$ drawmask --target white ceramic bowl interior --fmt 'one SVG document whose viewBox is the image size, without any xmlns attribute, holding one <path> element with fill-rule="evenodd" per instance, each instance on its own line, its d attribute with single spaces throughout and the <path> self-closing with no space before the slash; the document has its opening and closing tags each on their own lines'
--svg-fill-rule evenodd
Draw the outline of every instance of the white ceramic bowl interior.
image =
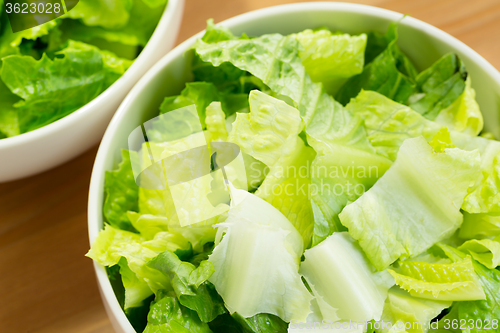
<svg viewBox="0 0 500 333">
<path fill-rule="evenodd" d="M 25 177 L 47 170 L 65 162 L 80 154 L 99 142 L 112 116 L 129 91 L 145 73 L 175 45 L 182 17 L 184 5 L 184 0 L 169 0 L 162 16 L 151 38 L 141 53 L 128 70 L 114 84 L 92 101 L 69 115 L 55 122 L 36 130 L 17 136 L 0 140 L 0 183 Z"/>
<path fill-rule="evenodd" d="M 391 11 L 369 6 L 345 3 L 325 2 L 315 2 L 277 6 L 251 12 L 235 17 L 220 23 L 236 34 L 246 33 L 252 37 L 267 33 L 277 33 L 288 34 L 301 31 L 305 29 L 325 26 L 333 30 L 340 30 L 354 34 L 370 31 L 384 32 L 390 22 L 401 20 L 399 27 L 399 45 L 415 64 L 419 70 L 426 68 L 443 55 L 450 52 L 456 52 L 464 62 L 472 78 L 472 82 L 477 94 L 477 99 L 484 115 L 487 130 L 499 135 L 500 86 L 500 73 L 483 58 L 470 48 L 452 36 L 422 21 Z M 190 59 L 184 54 L 197 38 L 202 36 L 202 32 L 175 48 L 159 62 L 143 77 L 126 98 L 113 118 L 102 140 L 93 169 L 89 197 L 89 236 L 91 244 L 103 226 L 102 210 L 103 198 L 104 172 L 113 168 L 119 163 L 121 156 L 120 150 L 128 148 L 128 137 L 132 130 L 145 121 L 157 115 L 158 108 L 165 96 L 178 94 L 183 87 L 185 82 L 190 80 Z M 108 314 L 117 332 L 134 333 L 133 329 L 119 305 L 105 271 L 101 265 L 95 264 L 98 282 Z"/>
</svg>

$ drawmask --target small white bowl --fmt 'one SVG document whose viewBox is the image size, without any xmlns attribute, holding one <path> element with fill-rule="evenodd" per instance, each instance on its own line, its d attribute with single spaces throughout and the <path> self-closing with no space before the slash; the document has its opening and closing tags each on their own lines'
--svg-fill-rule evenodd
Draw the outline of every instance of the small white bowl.
<svg viewBox="0 0 500 333">
<path fill-rule="evenodd" d="M 184 0 L 169 0 L 162 16 L 150 40 L 129 69 L 111 86 L 96 98 L 84 106 L 60 120 L 33 131 L 9 138 L 0 139 L 0 183 L 25 177 L 36 174 L 54 167 L 67 161 L 80 154 L 99 142 L 112 116 L 129 91 L 148 70 L 175 45 L 183 14 Z"/>
<path fill-rule="evenodd" d="M 441 56 L 449 52 L 456 52 L 464 62 L 472 78 L 472 83 L 477 93 L 477 99 L 483 113 L 487 130 L 499 135 L 500 85 L 500 73 L 482 57 L 470 48 L 452 36 L 422 21 L 409 17 L 403 19 L 403 14 L 370 6 L 335 2 L 317 2 L 285 5 L 267 8 L 251 12 L 232 18 L 221 23 L 237 35 L 243 33 L 254 36 L 270 33 L 288 34 L 322 26 L 355 34 L 370 31 L 384 32 L 390 22 L 399 21 L 399 45 L 420 70 L 429 66 Z M 185 82 L 191 79 L 189 57 L 184 56 L 188 49 L 204 32 L 200 32 L 174 49 L 160 61 L 143 77 L 126 98 L 113 118 L 102 140 L 95 162 L 90 185 L 88 218 L 89 236 L 91 245 L 103 225 L 102 211 L 103 199 L 104 173 L 117 165 L 121 157 L 120 149 L 127 149 L 128 137 L 132 130 L 157 114 L 159 106 L 165 96 L 178 94 L 183 87 Z M 116 331 L 130 333 L 134 332 L 115 296 L 105 270 L 102 266 L 94 264 L 100 289 L 106 309 Z"/>
</svg>

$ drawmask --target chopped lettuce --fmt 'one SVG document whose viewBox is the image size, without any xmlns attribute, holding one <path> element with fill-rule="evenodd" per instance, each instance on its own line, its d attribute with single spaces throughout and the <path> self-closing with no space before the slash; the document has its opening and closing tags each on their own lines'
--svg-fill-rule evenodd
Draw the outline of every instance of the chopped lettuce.
<svg viewBox="0 0 500 333">
<path fill-rule="evenodd" d="M 273 314 L 288 322 L 293 318 L 303 322 L 309 313 L 309 303 L 312 297 L 302 282 L 298 270 L 298 265 L 302 251 L 302 239 L 291 223 L 277 210 L 266 202 L 253 195 L 241 190 L 233 189 L 232 195 L 235 206 L 230 210 L 228 219 L 218 227 L 225 229 L 225 235 L 209 257 L 209 261 L 213 263 L 215 272 L 209 280 L 215 285 L 217 291 L 222 297 L 228 310 L 232 313 L 236 312 L 245 317 L 251 317 L 259 313 L 268 313 Z"/>
<path fill-rule="evenodd" d="M 339 319 L 348 320 L 380 320 L 388 289 L 395 283 L 387 271 L 375 272 L 359 247 L 346 232 L 331 235 L 318 245 L 305 251 L 305 260 L 301 263 L 300 273 L 304 276 L 315 295 L 321 314 L 324 319 L 335 321 Z"/>
<path fill-rule="evenodd" d="M 467 152 L 455 148 L 447 150 L 443 153 L 437 153 L 421 138 L 407 139 L 402 145 L 395 163 L 372 188 L 353 203 L 348 205 L 339 216 L 343 225 L 347 227 L 352 237 L 357 240 L 374 266 L 379 270 L 385 269 L 398 258 L 413 257 L 428 249 L 435 243 L 449 237 L 460 227 L 463 218 L 460 209 L 469 188 L 474 185 L 479 175 L 479 154 L 475 152 Z M 450 169 L 454 169 L 454 178 L 447 177 Z"/>
<path fill-rule="evenodd" d="M 475 240 L 477 239 L 470 240 L 461 245 L 458 249 L 466 253 L 469 253 L 474 259 L 490 269 L 494 269 L 500 265 L 500 236 L 492 240 L 491 239 Z"/>
<path fill-rule="evenodd" d="M 7 87 L 15 94 L 23 99 L 14 105 L 18 112 L 20 132 L 25 132 L 33 130 L 53 122 L 71 113 L 96 97 L 118 79 L 130 65 L 130 61 L 117 59 L 115 56 L 84 43 L 70 41 L 68 47 L 58 52 L 59 57 L 52 59 L 45 55 L 38 61 L 29 56 L 12 55 L 2 59 L 3 63 L 1 74 L 1 78 Z"/>
<path fill-rule="evenodd" d="M 397 285 L 406 290 L 414 297 L 443 301 L 455 301 L 480 300 L 486 298 L 482 287 L 474 270 L 470 256 L 464 259 L 453 263 L 433 263 L 409 261 L 399 262 L 397 270 L 388 269 L 394 278 Z"/>
<path fill-rule="evenodd" d="M 389 290 L 387 299 L 386 299 L 382 316 L 382 320 L 387 323 L 390 323 L 397 328 L 397 323 L 403 323 L 402 327 L 408 327 L 405 331 L 409 333 L 424 333 L 428 331 L 429 322 L 441 313 L 445 309 L 451 306 L 452 302 L 450 301 L 440 301 L 417 298 L 412 296 L 407 292 L 396 286 Z M 390 332 L 390 329 L 383 329 L 379 331 L 385 333 Z M 411 323 L 411 326 L 407 323 Z"/>
<path fill-rule="evenodd" d="M 491 321 L 499 317 L 500 301 L 496 292 L 500 287 L 500 222 L 500 143 L 483 131 L 483 120 L 470 79 L 461 61 L 455 54 L 446 55 L 420 74 L 397 45 L 397 23 L 390 24 L 386 33 L 368 32 L 354 36 L 321 28 L 288 35 L 271 34 L 258 37 L 238 36 L 209 20 L 205 34 L 192 48 L 192 79 L 178 95 L 165 98 L 158 117 L 144 123 L 145 137 L 139 127 L 129 141 L 140 151 L 127 154 L 118 169 L 106 174 L 104 214 L 107 225 L 88 254 L 107 267 L 120 303 L 135 329 L 150 332 L 225 332 L 245 333 L 305 331 L 403 333 L 447 332 L 445 320 Z M 77 35 L 94 46 L 103 40 L 126 46 L 113 54 L 101 50 L 104 65 L 118 76 L 128 64 L 120 59 L 139 42 L 115 22 L 127 20 L 119 14 L 107 23 L 104 16 L 94 15 L 96 24 L 83 35 L 85 21 L 73 21 L 73 35 L 59 32 L 69 25 L 63 20 L 41 37 L 44 51 Z M 0 85 L 0 95 L 7 97 L 0 136 L 11 135 L 19 126 L 19 97 Z M 152 10 L 164 0 L 131 0 L 116 7 L 124 12 L 140 3 Z M 27 39 L 9 49 L 16 57 L 24 54 L 31 40 Z M 486 327 L 468 327 L 463 332 L 482 333 Z"/>
<path fill-rule="evenodd" d="M 339 85 L 349 78 L 363 71 L 364 61 L 364 54 L 367 38 L 365 34 L 357 36 L 353 36 L 346 34 L 333 33 L 326 29 L 312 30 L 308 29 L 295 35 L 295 37 L 300 43 L 303 48 L 299 52 L 302 61 L 307 72 L 313 81 L 318 82 L 322 82 L 327 85 Z"/>
</svg>

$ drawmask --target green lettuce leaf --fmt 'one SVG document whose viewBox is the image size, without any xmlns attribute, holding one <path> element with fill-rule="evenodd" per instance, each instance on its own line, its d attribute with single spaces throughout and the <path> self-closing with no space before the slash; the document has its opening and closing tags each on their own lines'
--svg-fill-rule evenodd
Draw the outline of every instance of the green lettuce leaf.
<svg viewBox="0 0 500 333">
<path fill-rule="evenodd" d="M 18 115 L 17 111 L 14 106 L 20 99 L 16 95 L 12 94 L 10 90 L 6 86 L 0 78 L 0 137 L 9 137 L 14 136 L 20 134 L 19 126 L 18 121 Z"/>
<path fill-rule="evenodd" d="M 367 38 L 365 34 L 357 36 L 352 36 L 348 34 L 334 34 L 326 29 L 313 30 L 309 29 L 294 35 L 304 49 L 298 51 L 307 72 L 313 81 L 320 82 L 329 85 L 342 83 L 348 78 L 362 72 L 364 63 L 364 54 Z"/>
<path fill-rule="evenodd" d="M 213 285 L 206 281 L 213 274 L 214 269 L 211 263 L 203 260 L 197 268 L 191 263 L 182 261 L 173 253 L 169 251 L 166 251 L 161 253 L 156 257 L 149 261 L 147 265 L 160 271 L 170 278 L 171 284 L 177 298 L 182 305 L 196 312 L 201 320 L 206 323 L 210 322 L 220 315 L 226 312 L 221 298 L 217 293 Z"/>
<path fill-rule="evenodd" d="M 430 143 L 438 133 L 446 128 L 425 118 L 417 112 L 408 107 L 393 101 L 375 92 L 363 91 L 347 105 L 347 109 L 364 120 L 370 142 L 375 148 L 378 154 L 385 156 L 393 160 L 402 144 L 406 139 L 422 136 Z M 500 213 L 500 154 L 500 142 L 480 137 L 475 137 L 462 133 L 451 131 L 450 135 L 451 143 L 458 148 L 468 151 L 477 150 L 481 156 L 481 162 L 480 166 L 481 176 L 473 188 L 466 197 L 462 208 L 469 213 Z"/>
<path fill-rule="evenodd" d="M 23 53 L 22 51 L 24 47 L 22 44 L 24 43 L 28 44 L 42 37 L 49 35 L 50 32 L 58 26 L 59 22 L 58 20 L 53 20 L 40 25 L 33 28 L 14 33 L 9 29 L 2 30 L 0 34 L 0 60 L 5 57 L 9 55 L 19 55 Z"/>
<path fill-rule="evenodd" d="M 421 138 L 407 139 L 402 145 L 395 163 L 372 188 L 353 203 L 346 206 L 339 216 L 343 225 L 347 227 L 352 237 L 357 240 L 374 266 L 379 270 L 383 270 L 398 258 L 413 257 L 425 251 L 435 243 L 451 236 L 461 225 L 463 217 L 459 210 L 470 187 L 474 185 L 479 177 L 479 154 L 475 152 L 468 152 L 457 149 L 448 149 L 443 153 L 437 153 Z M 454 169 L 454 177 L 448 177 L 450 168 Z"/>
<path fill-rule="evenodd" d="M 125 230 L 134 230 L 127 215 L 127 211 L 138 211 L 138 198 L 139 188 L 136 183 L 132 169 L 130 155 L 135 153 L 124 150 L 122 152 L 122 160 L 116 169 L 112 171 L 106 171 L 104 189 L 105 197 L 103 207 L 103 213 L 106 221 L 113 226 Z"/>
<path fill-rule="evenodd" d="M 237 313 L 233 313 L 231 316 L 241 325 L 243 332 L 248 333 L 283 333 L 287 332 L 288 324 L 282 320 L 278 317 L 271 314 L 263 313 L 258 314 L 254 316 L 247 318 L 243 317 Z"/>
<path fill-rule="evenodd" d="M 410 103 L 410 107 L 423 115 L 430 120 L 434 120 L 440 114 L 441 110 L 445 109 L 451 105 L 465 91 L 465 81 L 467 77 L 467 73 L 463 64 L 456 54 L 451 53 L 444 56 L 427 69 L 420 73 L 416 79 L 418 91 L 416 95 L 412 96 Z"/>
<path fill-rule="evenodd" d="M 84 105 L 96 97 L 118 79 L 129 66 L 130 62 L 117 59 L 108 52 L 103 52 L 96 48 L 79 42 L 70 41 L 68 47 L 57 53 L 57 57 L 52 61 L 46 54 L 38 61 L 31 57 L 14 55 L 3 58 L 3 66 L 1 78 L 9 89 L 24 100 L 15 104 L 18 112 L 20 132 L 25 132 L 33 130 L 48 124 L 65 116 Z"/>
<path fill-rule="evenodd" d="M 436 317 L 445 309 L 451 306 L 452 302 L 450 301 L 439 301 L 417 298 L 412 296 L 407 292 L 396 286 L 389 290 L 382 316 L 382 320 L 386 323 L 390 323 L 394 326 L 398 323 L 411 323 L 411 327 L 405 331 L 409 333 L 423 333 L 427 332 L 430 321 Z M 390 332 L 389 328 L 378 331 L 386 333 Z"/>
<path fill-rule="evenodd" d="M 486 300 L 459 302 L 455 302 L 452 308 L 452 312 L 455 312 L 456 316 L 459 320 L 465 321 L 466 324 L 463 332 L 470 333 L 477 333 L 498 332 L 498 325 L 495 329 L 492 323 L 500 317 L 500 296 L 498 292 L 500 288 L 500 270 L 494 269 L 489 269 L 474 260 L 472 262 L 476 273 L 481 283 L 486 295 Z M 444 250 L 445 254 L 453 260 L 458 261 L 466 257 L 464 253 L 456 249 L 441 243 L 439 246 Z M 489 328 L 485 326 L 489 323 Z M 474 325 L 470 324 L 474 321 Z"/>
<path fill-rule="evenodd" d="M 241 150 L 271 167 L 277 163 L 287 145 L 295 144 L 299 134 L 302 130 L 303 124 L 298 110 L 284 102 L 259 91 L 254 89 L 249 96 L 251 112 L 249 114 L 239 113 L 234 123 L 228 140 L 240 146 Z"/>
<path fill-rule="evenodd" d="M 362 90 L 372 90 L 380 93 L 397 102 L 406 103 L 411 94 L 413 93 L 415 86 L 413 78 L 416 72 L 415 68 L 407 58 L 400 50 L 397 45 L 397 24 L 391 24 L 385 36 L 376 38 L 372 37 L 368 39 L 367 52 L 365 55 L 367 65 L 364 68 L 362 73 L 355 76 L 348 80 L 340 89 L 336 94 L 336 98 L 341 104 L 345 105 Z"/>
<path fill-rule="evenodd" d="M 477 238 L 481 239 L 483 238 L 500 236 L 500 215 L 496 214 L 470 214 L 464 211 L 464 221 L 459 231 L 459 237 L 466 239 L 470 239 Z"/>
<path fill-rule="evenodd" d="M 462 132 L 472 135 L 477 135 L 482 131 L 484 123 L 483 117 L 475 98 L 475 92 L 471 85 L 470 77 L 468 77 L 465 83 L 466 85 L 465 89 L 461 95 L 451 104 L 447 107 L 441 110 L 435 120 L 438 123 L 446 126 L 451 130 Z"/>
<path fill-rule="evenodd" d="M 490 269 L 494 269 L 500 265 L 500 236 L 492 240 L 491 239 L 475 240 L 470 240 L 461 245 L 458 249 L 465 253 L 469 253 L 474 259 Z"/>
<path fill-rule="evenodd" d="M 151 305 L 150 311 L 148 314 L 148 323 L 143 333 L 210 333 L 212 332 L 207 324 L 200 320 L 196 312 L 181 305 L 179 301 L 172 292 L 160 291 Z"/>
<path fill-rule="evenodd" d="M 166 250 L 165 248 L 158 251 L 158 247 L 155 241 L 147 241 L 139 235 L 128 231 L 117 229 L 107 224 L 104 229 L 99 233 L 87 255 L 89 257 L 104 266 L 113 266 L 120 263 L 120 271 L 123 271 L 122 279 L 125 287 L 125 304 L 124 308 L 134 307 L 142 304 L 142 300 L 138 298 L 147 297 L 161 289 L 170 289 L 170 281 L 163 273 L 147 266 L 146 263 L 151 259 L 157 256 L 159 252 Z M 127 262 L 120 261 L 123 257 Z M 128 270 L 132 271 L 136 275 L 134 276 Z M 146 285 L 149 289 L 149 293 L 147 293 Z"/>
<path fill-rule="evenodd" d="M 301 263 L 300 274 L 304 276 L 316 297 L 322 317 L 326 319 L 335 321 L 339 319 L 348 320 L 380 320 L 388 290 L 395 283 L 386 271 L 373 273 L 372 267 L 359 247 L 349 235 L 345 233 L 335 233 L 318 245 L 304 252 L 305 260 Z"/>
<path fill-rule="evenodd" d="M 224 300 L 227 309 L 232 313 L 237 312 L 245 318 L 254 316 L 259 313 L 268 313 L 273 314 L 288 322 L 293 318 L 303 322 L 309 313 L 309 303 L 312 297 L 302 282 L 298 270 L 298 265 L 302 252 L 303 241 L 300 235 L 286 218 L 272 206 L 263 200 L 247 192 L 233 188 L 231 192 L 232 200 L 232 206 L 228 218 L 224 224 L 219 225 L 219 233 L 226 232 L 209 257 L 209 261 L 213 263 L 215 272 L 209 279 L 215 286 L 218 292 Z"/>
<path fill-rule="evenodd" d="M 468 257 L 460 261 L 448 264 L 442 263 L 434 263 L 407 261 L 399 262 L 399 267 L 395 270 L 389 269 L 389 271 L 395 279 L 397 285 L 410 292 L 411 296 L 433 300 L 448 301 L 480 300 L 486 298 L 485 294 L 474 270 L 471 259 L 472 258 Z"/>
</svg>

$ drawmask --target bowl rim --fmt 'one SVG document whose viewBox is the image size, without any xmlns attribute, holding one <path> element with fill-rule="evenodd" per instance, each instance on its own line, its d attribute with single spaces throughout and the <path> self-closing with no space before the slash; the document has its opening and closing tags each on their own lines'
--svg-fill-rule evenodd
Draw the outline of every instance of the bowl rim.
<svg viewBox="0 0 500 333">
<path fill-rule="evenodd" d="M 33 142 L 62 130 L 70 126 L 77 124 L 91 113 L 101 111 L 96 107 L 112 96 L 123 88 L 129 78 L 135 76 L 141 72 L 142 64 L 155 52 L 156 46 L 162 43 L 162 32 L 168 28 L 176 13 L 176 8 L 182 4 L 183 0 L 168 0 L 161 17 L 152 35 L 144 48 L 132 64 L 122 76 L 104 91 L 91 101 L 66 116 L 51 123 L 29 132 L 24 133 L 11 137 L 0 139 L 0 149 L 18 147 Z"/>
<path fill-rule="evenodd" d="M 331 12 L 338 11 L 357 13 L 392 21 L 401 20 L 399 24 L 434 36 L 436 40 L 465 55 L 486 72 L 500 85 L 500 72 L 478 53 L 461 41 L 444 31 L 430 24 L 415 18 L 390 10 L 368 5 L 342 2 L 318 1 L 316 2 L 306 2 L 278 5 L 255 10 L 235 16 L 220 22 L 216 26 L 222 26 L 230 29 L 259 19 L 263 17 L 274 16 L 294 12 L 305 12 L 322 10 Z M 131 104 L 140 94 L 148 84 L 161 70 L 186 52 L 194 43 L 197 39 L 203 36 L 206 30 L 202 30 L 177 46 L 155 64 L 137 83 L 122 102 L 107 128 L 99 147 L 92 171 L 89 191 L 88 218 L 89 243 L 92 244 L 101 229 L 102 215 L 102 201 L 98 199 L 103 192 L 105 170 L 105 163 L 107 155 L 116 153 L 109 151 L 114 136 L 120 124 L 127 116 Z M 112 312 L 115 317 L 109 319 L 116 320 L 124 332 L 135 332 L 120 306 L 117 300 L 104 267 L 93 261 L 100 291 L 104 302 L 108 310 Z"/>
</svg>

